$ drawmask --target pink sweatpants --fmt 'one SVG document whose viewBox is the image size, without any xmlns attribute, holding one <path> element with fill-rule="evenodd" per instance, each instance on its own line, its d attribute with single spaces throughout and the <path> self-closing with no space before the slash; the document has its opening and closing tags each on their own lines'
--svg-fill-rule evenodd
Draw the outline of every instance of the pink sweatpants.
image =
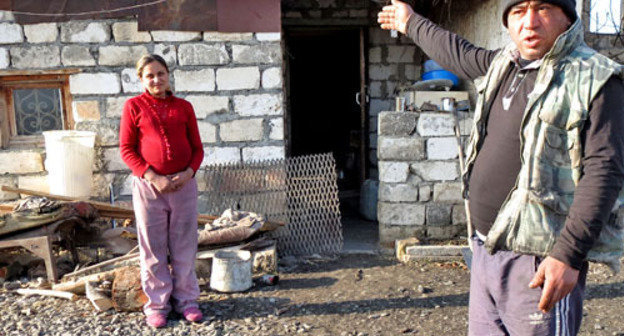
<svg viewBox="0 0 624 336">
<path fill-rule="evenodd" d="M 140 256 L 141 280 L 143 289 L 148 298 L 148 302 L 144 305 L 144 314 L 149 315 L 157 313 L 167 314 L 171 311 L 170 298 L 176 311 L 182 313 L 186 308 L 197 307 L 197 299 L 200 293 L 195 271 L 195 257 L 197 249 L 197 184 L 195 179 L 190 179 L 180 190 L 161 194 L 145 179 L 135 177 L 133 183 L 133 205 L 136 218 Z"/>
</svg>

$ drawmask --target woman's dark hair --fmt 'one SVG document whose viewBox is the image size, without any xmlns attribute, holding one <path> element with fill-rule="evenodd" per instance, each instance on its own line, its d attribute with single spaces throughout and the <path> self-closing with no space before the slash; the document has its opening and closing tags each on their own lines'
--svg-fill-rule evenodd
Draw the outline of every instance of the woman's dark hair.
<svg viewBox="0 0 624 336">
<path fill-rule="evenodd" d="M 155 54 L 149 54 L 141 57 L 136 64 L 136 69 L 138 77 L 141 78 L 144 67 L 150 63 L 155 62 L 157 62 L 164 66 L 167 72 L 168 73 L 169 73 L 169 69 L 167 65 L 165 60 L 160 56 Z"/>
</svg>

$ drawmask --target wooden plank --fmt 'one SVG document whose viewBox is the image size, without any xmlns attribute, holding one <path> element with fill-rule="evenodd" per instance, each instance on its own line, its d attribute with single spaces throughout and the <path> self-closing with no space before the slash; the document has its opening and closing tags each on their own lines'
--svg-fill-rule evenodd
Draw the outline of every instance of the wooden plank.
<svg viewBox="0 0 624 336">
<path fill-rule="evenodd" d="M 44 70 L 0 70 L 0 77 L 4 77 L 1 79 L 13 78 L 10 76 L 25 76 L 26 79 L 30 78 L 30 76 L 39 75 L 48 75 L 46 76 L 55 75 L 69 75 L 78 73 L 82 72 L 82 69 L 74 68 L 64 68 L 66 69 Z"/>
</svg>

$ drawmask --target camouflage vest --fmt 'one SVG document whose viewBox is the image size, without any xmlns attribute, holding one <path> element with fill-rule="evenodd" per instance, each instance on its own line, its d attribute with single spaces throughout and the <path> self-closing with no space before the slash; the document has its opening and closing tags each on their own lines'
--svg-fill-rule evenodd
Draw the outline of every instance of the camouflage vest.
<svg viewBox="0 0 624 336">
<path fill-rule="evenodd" d="M 582 174 L 582 162 L 581 131 L 587 118 L 590 104 L 601 88 L 612 75 L 622 75 L 622 66 L 597 53 L 584 43 L 581 23 L 578 19 L 568 31 L 559 36 L 552 48 L 544 57 L 536 79 L 535 86 L 529 97 L 522 121 L 520 134 L 521 158 L 522 166 L 514 187 L 503 204 L 487 237 L 486 246 L 490 252 L 501 249 L 526 254 L 545 256 L 550 252 L 563 226 L 572 203 L 575 189 Z M 500 81 L 512 63 L 512 53 L 517 51 L 512 42 L 496 56 L 487 73 L 477 85 L 478 99 L 474 118 L 475 122 L 470 139 L 465 170 L 462 175 L 465 197 L 468 191 L 467 181 L 485 131 L 485 122 Z M 606 263 L 615 270 L 619 268 L 619 260 L 624 249 L 622 224 L 617 220 L 612 220 L 604 226 L 596 243 L 588 255 L 589 260 Z M 614 210 L 618 210 L 624 199 L 622 191 Z"/>
</svg>

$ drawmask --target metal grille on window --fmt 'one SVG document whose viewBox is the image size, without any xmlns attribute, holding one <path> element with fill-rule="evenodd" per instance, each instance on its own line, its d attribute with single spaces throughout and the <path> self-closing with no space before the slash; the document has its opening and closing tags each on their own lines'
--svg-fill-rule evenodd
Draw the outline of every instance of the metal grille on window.
<svg viewBox="0 0 624 336">
<path fill-rule="evenodd" d="M 283 255 L 301 255 L 317 253 L 336 253 L 341 251 L 343 242 L 336 177 L 335 160 L 329 153 L 260 162 L 212 165 L 207 166 L 203 172 L 206 193 L 200 197 L 200 212 L 219 215 L 228 208 L 239 210 L 256 212 L 265 215 L 269 221 L 285 221 L 286 225 L 273 232 L 270 236 L 276 239 L 279 253 Z"/>
<path fill-rule="evenodd" d="M 13 90 L 13 96 L 17 134 L 24 136 L 41 134 L 43 131 L 63 129 L 63 119 L 61 105 L 61 91 L 56 88 L 18 89 Z"/>
</svg>

